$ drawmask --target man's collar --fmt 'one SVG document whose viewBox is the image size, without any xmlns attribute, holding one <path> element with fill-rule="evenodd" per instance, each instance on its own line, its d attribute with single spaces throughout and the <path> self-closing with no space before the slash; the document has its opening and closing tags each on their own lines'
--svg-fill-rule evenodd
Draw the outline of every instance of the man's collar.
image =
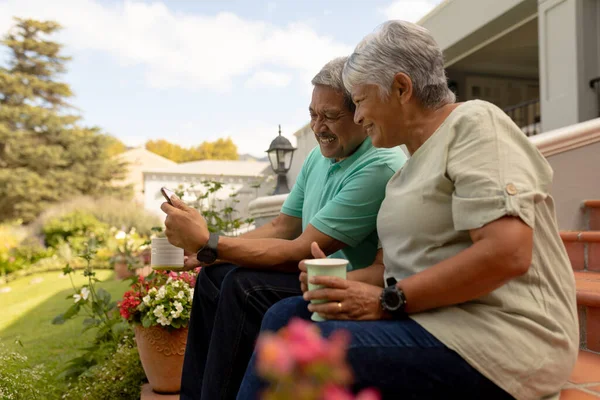
<svg viewBox="0 0 600 400">
<path fill-rule="evenodd" d="M 330 159 L 332 165 L 336 165 L 340 166 L 349 165 L 359 158 L 371 148 L 373 147 L 371 139 L 368 135 L 365 139 L 351 155 L 338 162 L 335 161 L 335 159 Z"/>
</svg>

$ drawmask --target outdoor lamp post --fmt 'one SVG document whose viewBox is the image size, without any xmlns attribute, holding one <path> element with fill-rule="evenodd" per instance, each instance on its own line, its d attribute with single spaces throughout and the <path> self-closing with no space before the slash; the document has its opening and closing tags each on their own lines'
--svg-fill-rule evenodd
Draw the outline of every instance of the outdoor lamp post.
<svg viewBox="0 0 600 400">
<path fill-rule="evenodd" d="M 287 177 L 286 175 L 291 166 L 294 151 L 297 149 L 292 146 L 289 140 L 281 135 L 281 127 L 279 124 L 279 134 L 271 143 L 267 152 L 272 169 L 277 175 L 277 183 L 273 195 L 289 193 L 289 188 L 287 182 Z"/>
</svg>

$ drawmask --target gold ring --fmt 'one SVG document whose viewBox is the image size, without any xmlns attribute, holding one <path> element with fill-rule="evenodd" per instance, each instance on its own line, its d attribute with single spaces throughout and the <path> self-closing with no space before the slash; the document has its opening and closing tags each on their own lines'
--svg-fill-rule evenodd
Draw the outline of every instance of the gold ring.
<svg viewBox="0 0 600 400">
<path fill-rule="evenodd" d="M 340 302 L 338 302 L 339 311 L 343 310 L 342 309 L 342 303 Z"/>
</svg>

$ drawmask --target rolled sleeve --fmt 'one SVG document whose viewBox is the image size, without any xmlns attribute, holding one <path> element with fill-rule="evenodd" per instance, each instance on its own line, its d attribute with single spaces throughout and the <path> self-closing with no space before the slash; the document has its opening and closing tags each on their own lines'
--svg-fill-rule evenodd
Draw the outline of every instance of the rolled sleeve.
<svg viewBox="0 0 600 400">
<path fill-rule="evenodd" d="M 547 162 L 537 149 L 512 121 L 499 109 L 491 105 L 483 105 L 474 114 L 464 117 L 455 124 L 448 149 L 447 174 L 454 184 L 452 199 L 453 222 L 455 229 L 461 231 L 479 228 L 504 216 L 518 217 L 533 229 L 535 222 L 535 204 L 547 197 L 550 184 L 552 180 L 552 170 Z"/>
<path fill-rule="evenodd" d="M 377 215 L 385 194 L 385 189 L 388 181 L 395 172 L 392 168 L 385 164 L 377 164 L 367 166 L 349 177 L 341 190 L 311 219 L 310 224 L 323 233 L 352 247 L 356 246 L 376 229 Z"/>
</svg>

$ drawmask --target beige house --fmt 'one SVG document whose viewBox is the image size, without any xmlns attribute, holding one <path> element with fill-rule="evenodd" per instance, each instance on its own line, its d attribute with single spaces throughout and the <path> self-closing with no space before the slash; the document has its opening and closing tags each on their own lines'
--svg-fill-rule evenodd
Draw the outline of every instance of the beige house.
<svg viewBox="0 0 600 400">
<path fill-rule="evenodd" d="M 144 184 L 143 171 L 152 168 L 169 168 L 178 164 L 173 161 L 149 151 L 142 147 L 138 147 L 129 150 L 117 156 L 120 159 L 124 161 L 128 164 L 128 171 L 125 179 L 123 182 L 124 185 L 132 184 L 134 191 L 134 199 L 137 203 L 142 204 L 144 203 Z"/>
</svg>

